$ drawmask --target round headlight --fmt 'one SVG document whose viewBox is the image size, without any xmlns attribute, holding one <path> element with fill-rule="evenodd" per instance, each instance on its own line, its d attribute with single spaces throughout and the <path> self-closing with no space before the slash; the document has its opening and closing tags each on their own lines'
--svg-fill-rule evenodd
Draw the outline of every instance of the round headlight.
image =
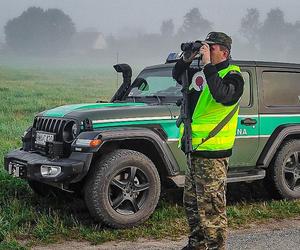
<svg viewBox="0 0 300 250">
<path fill-rule="evenodd" d="M 73 121 L 68 121 L 65 125 L 63 129 L 63 140 L 67 143 L 71 143 L 75 138 L 77 134 L 77 126 L 75 122 Z M 76 134 L 73 133 L 76 131 Z"/>
<path fill-rule="evenodd" d="M 76 137 L 79 131 L 78 128 L 78 126 L 75 122 L 72 127 L 72 132 L 73 138 L 77 138 Z"/>
</svg>

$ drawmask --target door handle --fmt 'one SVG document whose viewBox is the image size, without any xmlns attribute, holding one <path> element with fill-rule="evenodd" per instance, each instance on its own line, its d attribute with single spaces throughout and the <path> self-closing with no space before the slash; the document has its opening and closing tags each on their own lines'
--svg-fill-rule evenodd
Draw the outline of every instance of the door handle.
<svg viewBox="0 0 300 250">
<path fill-rule="evenodd" d="M 257 122 L 257 120 L 255 119 L 250 118 L 246 118 L 242 120 L 241 119 L 241 123 L 242 125 L 251 126 L 255 125 Z"/>
</svg>

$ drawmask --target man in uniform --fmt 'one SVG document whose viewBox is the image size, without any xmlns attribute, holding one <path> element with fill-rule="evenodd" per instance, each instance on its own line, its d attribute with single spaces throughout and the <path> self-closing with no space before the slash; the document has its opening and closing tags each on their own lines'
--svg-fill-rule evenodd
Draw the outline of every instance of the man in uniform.
<svg viewBox="0 0 300 250">
<path fill-rule="evenodd" d="M 238 115 L 238 103 L 243 91 L 244 82 L 238 66 L 231 65 L 229 61 L 232 41 L 230 37 L 224 33 L 220 32 L 210 32 L 202 43 L 200 50 L 194 53 L 188 58 L 182 57 L 175 65 L 173 71 L 173 77 L 180 83 L 180 77 L 185 70 L 188 70 L 189 82 L 191 83 L 188 103 L 190 114 L 192 118 L 191 126 L 192 132 L 192 144 L 193 150 L 191 154 L 191 163 L 186 172 L 183 202 L 185 208 L 190 229 L 189 243 L 182 249 L 225 249 L 227 234 L 227 223 L 225 189 L 228 166 L 228 157 L 231 156 L 235 137 Z M 202 56 L 203 71 L 193 69 L 190 65 L 198 53 Z M 208 135 L 220 122 L 222 125 L 217 134 L 208 139 Z M 184 137 L 184 127 L 181 123 L 180 131 L 181 139 Z M 181 140 L 183 144 L 185 140 Z"/>
</svg>

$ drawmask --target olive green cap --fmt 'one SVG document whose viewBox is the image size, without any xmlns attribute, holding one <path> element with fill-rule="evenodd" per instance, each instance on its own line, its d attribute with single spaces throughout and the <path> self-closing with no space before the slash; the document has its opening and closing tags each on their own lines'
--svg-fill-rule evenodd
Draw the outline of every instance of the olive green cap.
<svg viewBox="0 0 300 250">
<path fill-rule="evenodd" d="M 210 32 L 207 36 L 205 40 L 203 41 L 209 44 L 217 44 L 222 45 L 226 47 L 230 50 L 231 50 L 232 39 L 229 36 L 222 32 Z"/>
</svg>

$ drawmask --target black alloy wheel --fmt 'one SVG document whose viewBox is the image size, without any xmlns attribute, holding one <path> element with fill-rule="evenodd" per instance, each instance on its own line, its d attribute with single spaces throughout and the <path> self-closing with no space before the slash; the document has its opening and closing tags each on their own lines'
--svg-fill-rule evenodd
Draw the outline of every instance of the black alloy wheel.
<svg viewBox="0 0 300 250">
<path fill-rule="evenodd" d="M 284 142 L 276 154 L 274 158 L 267 171 L 268 175 L 266 180 L 267 188 L 273 197 L 279 199 L 283 198 L 286 199 L 300 199 L 300 140 L 295 139 L 293 140 L 289 140 Z"/>
<path fill-rule="evenodd" d="M 287 157 L 285 162 L 284 163 L 283 171 L 284 173 L 284 179 L 286 184 L 289 188 L 290 190 L 295 191 L 299 190 L 300 191 L 300 151 L 295 151 L 297 152 L 293 152 L 290 156 Z"/>
<path fill-rule="evenodd" d="M 161 186 L 158 172 L 154 164 L 148 157 L 141 153 L 136 151 L 124 149 L 119 149 L 110 153 L 101 159 L 94 162 L 86 181 L 84 189 L 85 202 L 91 215 L 96 221 L 115 228 L 125 228 L 135 226 L 144 222 L 154 211 L 159 199 Z"/>
<path fill-rule="evenodd" d="M 114 176 L 110 183 L 109 188 L 109 200 L 111 205 L 113 209 L 119 213 L 124 215 L 128 215 L 133 214 L 139 211 L 143 206 L 149 195 L 149 189 L 150 185 L 149 180 L 147 176 L 141 169 L 134 166 L 128 166 L 123 169 L 118 173 Z"/>
</svg>

